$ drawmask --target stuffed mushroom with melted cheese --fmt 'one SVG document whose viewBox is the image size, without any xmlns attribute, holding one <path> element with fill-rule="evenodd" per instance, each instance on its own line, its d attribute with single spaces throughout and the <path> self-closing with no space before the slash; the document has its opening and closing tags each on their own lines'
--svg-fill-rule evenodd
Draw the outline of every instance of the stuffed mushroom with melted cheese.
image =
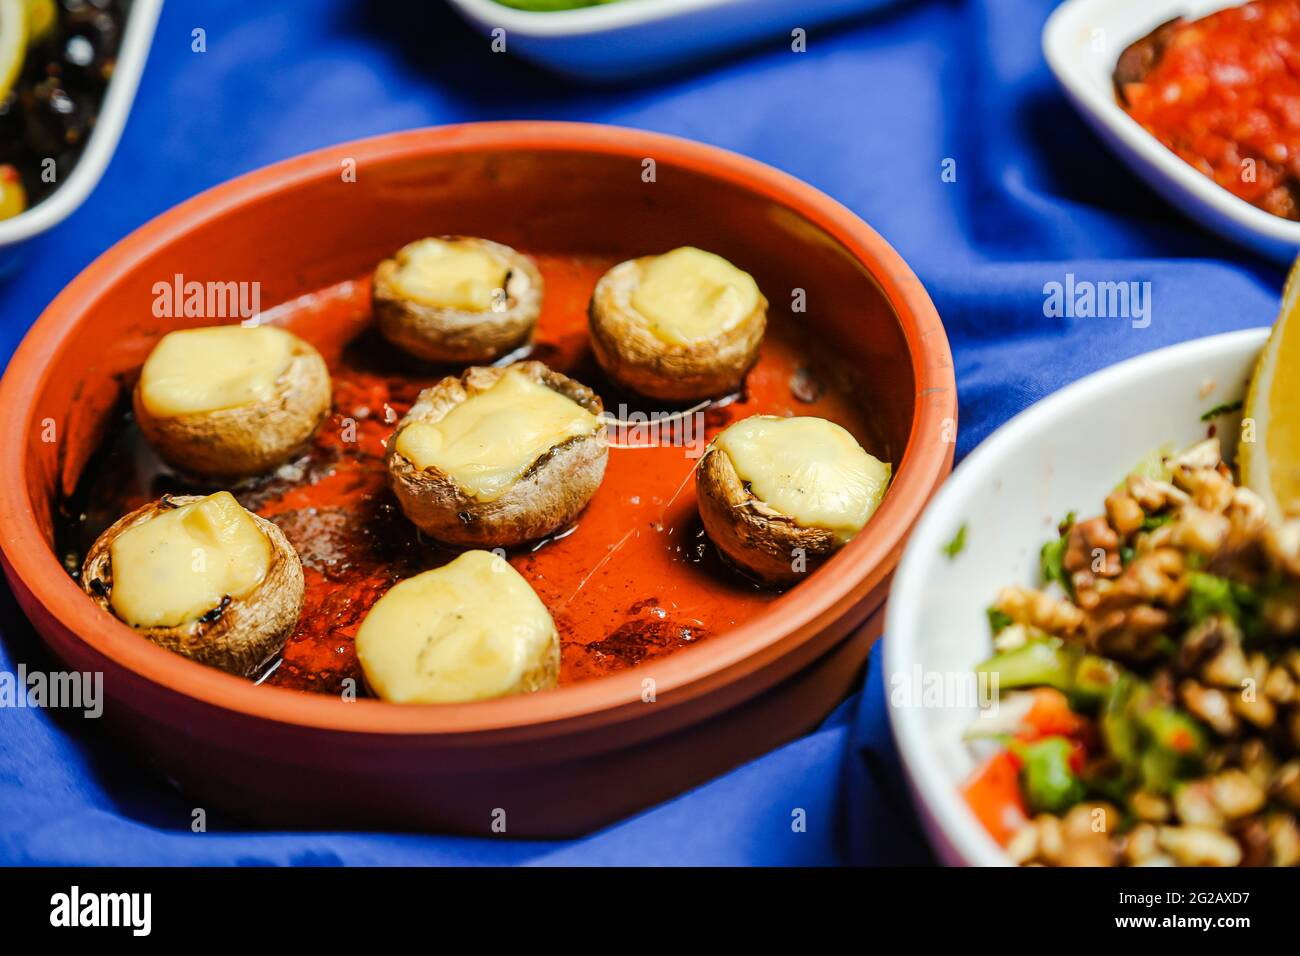
<svg viewBox="0 0 1300 956">
<path fill-rule="evenodd" d="M 484 239 L 452 236 L 421 239 L 405 246 L 375 269 L 372 286 L 373 310 L 382 336 L 419 359 L 437 362 L 491 362 L 529 342 L 541 310 L 543 279 L 533 261 L 510 247 Z"/>
<path fill-rule="evenodd" d="M 587 387 L 533 360 L 502 367 L 474 367 L 424 390 L 389 440 L 387 461 L 392 487 L 405 515 L 425 533 L 442 542 L 464 547 L 505 547 L 540 538 L 571 523 L 595 493 L 604 475 L 608 451 L 601 399 Z"/>
<path fill-rule="evenodd" d="M 245 510 L 227 491 L 207 496 L 165 496 L 124 516 L 100 535 L 88 553 L 81 572 L 82 588 L 99 606 L 163 648 L 236 675 L 251 676 L 280 649 L 296 625 L 304 600 L 304 574 L 297 554 L 277 525 Z"/>
<path fill-rule="evenodd" d="M 641 257 L 615 265 L 599 280 L 590 302 L 589 321 L 593 351 L 602 368 L 617 382 L 645 396 L 666 400 L 692 400 L 720 396 L 737 389 L 756 360 L 766 325 L 767 302 L 752 277 L 721 257 L 689 246 L 658 256 Z"/>
<path fill-rule="evenodd" d="M 479 700 L 554 688 L 561 667 L 558 631 L 548 611 L 526 580 L 502 557 L 484 550 L 466 551 L 448 564 L 397 583 L 371 608 L 356 635 L 356 651 L 369 687 L 381 699 L 396 703 L 449 703 Z"/>
<path fill-rule="evenodd" d="M 696 485 L 699 511 L 709 538 L 732 563 L 767 585 L 790 583 L 849 541 L 867 523 L 882 499 L 890 477 L 890 466 L 865 451 L 845 428 L 821 418 L 756 415 L 733 424 L 715 436 L 696 467 Z"/>
<path fill-rule="evenodd" d="M 175 331 L 163 337 L 148 356 L 134 392 L 134 412 L 143 434 L 166 462 L 183 471 L 220 478 L 241 478 L 277 468 L 307 444 L 328 413 L 331 405 L 331 380 L 323 359 L 314 347 L 288 331 L 272 326 L 245 327 L 236 325 Z"/>
</svg>

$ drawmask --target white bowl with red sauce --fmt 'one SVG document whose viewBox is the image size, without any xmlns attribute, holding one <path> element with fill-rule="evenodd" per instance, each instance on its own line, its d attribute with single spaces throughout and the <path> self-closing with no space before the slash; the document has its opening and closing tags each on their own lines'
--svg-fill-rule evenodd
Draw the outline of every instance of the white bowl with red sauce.
<svg viewBox="0 0 1300 956">
<path fill-rule="evenodd" d="M 1300 252 L 1300 223 L 1270 213 L 1231 193 L 1167 148 L 1124 109 L 1117 99 L 1113 78 L 1119 57 L 1129 45 L 1151 33 L 1156 27 L 1178 17 L 1194 19 L 1241 4 L 1214 0 L 1068 0 L 1055 10 L 1045 25 L 1042 41 L 1045 58 L 1070 99 L 1097 133 L 1140 177 L 1185 215 L 1221 235 L 1278 261 L 1289 262 Z"/>
</svg>

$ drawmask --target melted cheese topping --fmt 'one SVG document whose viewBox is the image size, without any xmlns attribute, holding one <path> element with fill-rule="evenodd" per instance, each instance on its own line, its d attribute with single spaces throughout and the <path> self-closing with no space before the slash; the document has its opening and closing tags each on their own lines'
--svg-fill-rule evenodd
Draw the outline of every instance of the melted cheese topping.
<svg viewBox="0 0 1300 956">
<path fill-rule="evenodd" d="M 846 542 L 863 527 L 879 505 L 890 477 L 890 467 L 865 451 L 847 430 L 829 421 L 813 417 L 784 418 L 759 415 L 735 423 L 719 434 L 714 443 L 730 457 L 740 479 L 749 484 L 751 493 L 763 503 L 806 528 L 822 528 L 833 532 L 840 543 Z"/>
<path fill-rule="evenodd" d="M 484 502 L 497 499 L 547 450 L 571 438 L 596 432 L 599 420 L 579 404 L 512 368 L 507 370 L 491 388 L 460 403 L 438 422 L 414 422 L 400 430 L 396 440 L 396 451 L 422 470 L 433 466 L 451 478 L 464 493 Z"/>
<path fill-rule="evenodd" d="M 509 268 L 493 254 L 475 243 L 464 241 L 448 241 L 430 238 L 411 243 L 399 251 L 396 257 L 398 267 L 392 274 L 390 282 L 403 297 L 430 306 L 476 312 L 490 311 L 505 300 L 505 287 Z"/>
<path fill-rule="evenodd" d="M 631 303 L 637 313 L 649 321 L 651 331 L 662 340 L 671 344 L 688 346 L 712 339 L 734 328 L 751 315 L 759 303 L 760 292 L 753 278 L 721 257 L 692 247 L 682 247 L 655 258 L 642 268 L 639 282 L 631 296 Z"/>
<path fill-rule="evenodd" d="M 503 558 L 483 550 L 465 552 L 447 565 L 399 582 L 372 607 L 355 636 L 356 651 L 370 687 L 384 700 L 399 703 L 451 703 L 492 698 L 519 691 L 522 680 L 553 656 L 558 637 L 551 615 L 528 583 Z"/>
<path fill-rule="evenodd" d="M 290 333 L 273 327 L 222 326 L 173 332 L 164 336 L 151 352 L 142 369 L 140 384 L 142 404 L 151 415 L 161 418 L 208 412 L 266 401 L 274 397 L 276 383 L 290 363 L 296 338 Z"/>
<path fill-rule="evenodd" d="M 220 605 L 223 598 L 242 599 L 261 583 L 271 566 L 272 544 L 250 515 L 229 493 L 223 491 L 158 515 L 121 533 L 110 546 L 112 573 L 111 606 L 118 617 L 133 627 L 177 626 L 195 620 Z"/>
</svg>

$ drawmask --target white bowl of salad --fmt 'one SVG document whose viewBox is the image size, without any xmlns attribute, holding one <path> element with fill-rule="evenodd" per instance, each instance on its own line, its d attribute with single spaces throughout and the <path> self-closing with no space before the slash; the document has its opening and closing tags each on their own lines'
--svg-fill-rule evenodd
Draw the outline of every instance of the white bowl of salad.
<svg viewBox="0 0 1300 956">
<path fill-rule="evenodd" d="M 762 0 L 448 0 L 463 16 L 507 52 L 514 53 L 556 72 L 588 81 L 617 81 L 669 70 L 726 50 L 783 36 L 794 50 L 807 42 L 809 31 L 828 22 L 887 6 L 897 0 Z"/>
<path fill-rule="evenodd" d="M 891 722 L 923 823 L 943 862 L 970 865 L 1296 865 L 1300 853 L 1300 522 L 1243 484 L 1236 466 L 1258 424 L 1241 410 L 1268 330 L 1256 329 L 1205 338 L 1146 354 L 1083 379 L 1023 412 L 990 437 L 956 469 L 914 532 L 895 577 L 888 609 L 884 655 Z"/>
</svg>

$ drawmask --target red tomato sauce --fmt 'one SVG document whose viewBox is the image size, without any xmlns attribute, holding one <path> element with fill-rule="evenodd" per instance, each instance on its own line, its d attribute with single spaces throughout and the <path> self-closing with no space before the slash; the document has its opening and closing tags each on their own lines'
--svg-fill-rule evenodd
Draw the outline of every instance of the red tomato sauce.
<svg viewBox="0 0 1300 956">
<path fill-rule="evenodd" d="M 1116 74 L 1121 100 L 1127 111 L 1162 143 L 1188 163 L 1237 196 L 1276 215 L 1300 220 L 1296 183 L 1300 182 L 1300 0 L 1258 0 L 1190 22 L 1179 22 L 1161 29 L 1145 41 L 1156 58 L 1141 82 L 1124 82 L 1124 57 Z"/>
<path fill-rule="evenodd" d="M 278 524 L 299 553 L 306 577 L 305 605 L 297 629 L 260 679 L 269 684 L 333 694 L 365 687 L 352 641 L 368 609 L 394 582 L 448 562 L 456 553 L 425 538 L 406 520 L 390 491 L 383 455 L 395 425 L 424 387 L 461 369 L 421 366 L 380 339 L 370 324 L 369 278 L 339 284 L 275 309 L 265 317 L 292 330 L 320 348 L 333 376 L 333 410 L 305 455 L 276 473 L 229 488 L 245 506 Z M 757 613 L 780 593 L 759 588 L 722 563 L 705 536 L 696 509 L 693 479 L 694 458 L 671 442 L 654 447 L 612 447 L 603 483 L 575 524 L 546 540 L 515 549 L 507 557 L 536 590 L 556 621 L 562 644 L 561 684 L 570 684 L 630 667 L 710 638 Z M 749 375 L 743 392 L 709 404 L 701 413 L 705 431 L 697 447 L 730 423 L 755 413 L 817 415 L 840 423 L 881 460 L 891 460 L 853 390 L 853 372 L 810 354 L 793 320 L 773 311 L 759 362 Z M 77 492 L 66 504 L 60 543 L 66 566 L 75 573 L 94 539 L 118 517 L 166 493 L 207 493 L 217 489 L 189 484 L 156 457 L 126 410 L 117 429 L 87 468 Z M 629 412 L 663 410 L 614 387 L 589 354 L 586 313 L 592 289 L 612 259 L 535 255 L 546 286 L 535 342 L 526 354 L 584 382 L 601 394 L 607 412 L 625 420 Z M 646 445 L 647 434 L 630 434 L 629 444 Z"/>
</svg>

